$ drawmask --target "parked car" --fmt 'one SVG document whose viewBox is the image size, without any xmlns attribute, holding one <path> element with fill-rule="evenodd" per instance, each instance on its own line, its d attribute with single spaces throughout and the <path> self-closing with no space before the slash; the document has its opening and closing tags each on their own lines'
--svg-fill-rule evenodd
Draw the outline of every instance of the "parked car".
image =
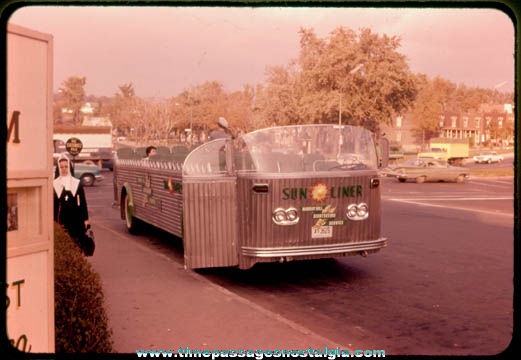
<svg viewBox="0 0 521 360">
<path fill-rule="evenodd" d="M 101 170 L 97 165 L 79 164 L 78 163 L 73 165 L 74 167 L 74 177 L 75 177 L 81 180 L 83 186 L 93 186 L 97 182 L 103 181 L 104 177 L 101 173 Z M 56 170 L 54 166 L 53 172 Z"/>
<path fill-rule="evenodd" d="M 412 158 L 384 172 L 386 176 L 396 177 L 400 182 L 404 182 L 408 180 L 414 180 L 418 183 L 422 183 L 426 181 L 438 181 L 453 180 L 459 183 L 470 178 L 470 170 L 467 168 L 449 165 L 446 161 L 429 158 Z"/>
<path fill-rule="evenodd" d="M 504 158 L 502 155 L 498 154 L 495 152 L 485 152 L 480 154 L 473 157 L 474 162 L 477 163 L 485 163 L 500 162 L 504 160 Z"/>
<path fill-rule="evenodd" d="M 74 164 L 74 176 L 80 180 L 84 186 L 93 186 L 95 182 L 100 182 L 105 178 L 101 174 L 101 170 L 98 166 L 94 165 L 78 164 Z"/>
</svg>

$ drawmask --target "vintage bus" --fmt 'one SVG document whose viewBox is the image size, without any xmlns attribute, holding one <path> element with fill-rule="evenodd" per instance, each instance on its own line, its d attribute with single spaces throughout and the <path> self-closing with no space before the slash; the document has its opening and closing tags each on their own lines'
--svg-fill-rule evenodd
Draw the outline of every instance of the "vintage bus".
<svg viewBox="0 0 521 360">
<path fill-rule="evenodd" d="M 159 153 L 143 160 L 144 154 L 130 148 L 119 149 L 115 160 L 114 179 L 114 195 L 121 208 L 121 215 L 131 233 L 136 231 L 141 222 L 145 222 L 177 236 L 183 240 L 185 265 L 189 268 L 228 267 L 251 268 L 255 263 L 327 258 L 350 255 L 365 255 L 376 252 L 387 245 L 387 240 L 381 234 L 380 183 L 378 175 L 378 159 L 373 133 L 360 127 L 327 125 L 294 125 L 257 130 L 238 137 L 224 137 L 209 141 L 191 150 L 181 147 L 158 147 Z M 226 120 L 219 122 L 223 127 L 227 127 Z"/>
</svg>

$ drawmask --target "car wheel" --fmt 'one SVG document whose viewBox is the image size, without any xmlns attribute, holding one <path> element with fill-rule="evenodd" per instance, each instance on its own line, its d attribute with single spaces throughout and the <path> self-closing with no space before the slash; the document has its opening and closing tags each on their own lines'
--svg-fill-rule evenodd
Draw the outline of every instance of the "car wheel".
<svg viewBox="0 0 521 360">
<path fill-rule="evenodd" d="M 460 175 L 456 178 L 456 182 L 458 183 L 462 183 L 464 181 L 465 177 L 464 175 Z"/>
<path fill-rule="evenodd" d="M 83 186 L 93 186 L 95 182 L 95 179 L 93 175 L 91 174 L 86 174 L 81 176 L 81 182 Z"/>
<path fill-rule="evenodd" d="M 399 182 L 403 183 L 407 181 L 406 180 L 405 178 L 398 178 Z"/>
<path fill-rule="evenodd" d="M 492 160 L 490 159 L 488 159 L 487 163 L 490 164 L 492 163 Z"/>
<path fill-rule="evenodd" d="M 426 179 L 426 177 L 424 176 L 419 176 L 421 177 L 417 177 L 416 180 L 417 183 L 424 183 Z"/>
<path fill-rule="evenodd" d="M 130 200 L 129 196 L 125 193 L 122 200 L 122 204 L 124 207 L 125 220 L 128 231 L 132 234 L 137 234 L 139 229 L 139 223 L 138 225 L 139 220 L 134 217 L 133 217 L 130 205 Z"/>
</svg>

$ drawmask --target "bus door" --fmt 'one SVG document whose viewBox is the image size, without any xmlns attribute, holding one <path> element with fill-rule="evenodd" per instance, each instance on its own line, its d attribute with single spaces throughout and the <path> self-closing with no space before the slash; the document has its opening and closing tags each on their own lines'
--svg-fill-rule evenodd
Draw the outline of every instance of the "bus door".
<svg viewBox="0 0 521 360">
<path fill-rule="evenodd" d="M 182 190 L 183 194 L 183 237 L 185 264 L 188 268 L 224 267 L 238 265 L 237 245 L 238 241 L 237 200 L 236 184 L 237 180 L 233 167 L 231 143 L 229 139 L 218 139 L 204 144 L 197 148 L 188 155 L 183 166 Z"/>
</svg>

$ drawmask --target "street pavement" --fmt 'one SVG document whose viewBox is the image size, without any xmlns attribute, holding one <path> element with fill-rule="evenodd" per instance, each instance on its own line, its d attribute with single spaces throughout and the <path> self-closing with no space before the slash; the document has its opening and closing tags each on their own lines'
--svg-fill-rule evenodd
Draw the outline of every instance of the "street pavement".
<svg viewBox="0 0 521 360">
<path fill-rule="evenodd" d="M 292 350 L 322 349 L 326 346 L 330 349 L 348 349 L 297 324 L 263 308 L 211 282 L 195 272 L 185 269 L 181 264 L 134 241 L 130 240 L 125 232 L 118 233 L 94 219 L 93 228 L 98 240 L 95 255 L 88 259 L 101 276 L 110 325 L 113 331 L 114 353 L 133 353 L 137 350 L 177 350 L 181 348 L 199 349 Z"/>
<path fill-rule="evenodd" d="M 300 317 L 296 318 L 263 303 L 238 291 L 232 286 L 223 286 L 208 278 L 208 273 L 188 270 L 183 267 L 182 251 L 178 252 L 177 258 L 172 258 L 172 252 L 165 254 L 164 245 L 170 239 L 160 239 L 163 244 L 156 247 L 147 240 L 151 234 L 129 235 L 117 209 L 110 207 L 111 175 L 105 181 L 87 190 L 91 219 L 97 240 L 96 254 L 89 260 L 102 279 L 110 325 L 113 330 L 114 352 L 123 353 L 133 353 L 137 350 L 155 349 L 160 350 L 176 350 L 180 348 L 201 349 L 286 349 L 337 349 L 352 349 L 351 343 L 362 346 L 356 338 L 356 318 L 350 318 L 352 324 L 339 322 L 335 327 L 330 320 L 324 321 L 323 327 L 334 327 L 345 334 L 340 338 L 316 325 L 315 317 L 310 314 L 308 321 L 305 309 L 294 309 Z M 467 186 L 448 184 L 405 184 L 410 186 L 395 185 L 392 189 L 408 192 L 417 197 L 417 190 L 435 190 L 442 187 L 452 191 L 477 192 L 482 185 L 472 182 Z M 337 296 L 335 288 L 330 289 L 331 296 L 321 295 L 327 303 Z M 382 198 L 396 197 L 396 191 L 389 192 L 383 191 Z M 383 269 L 375 269 L 375 273 L 383 274 L 392 264 L 383 265 Z M 380 261 L 372 263 L 372 268 L 387 257 L 385 252 L 380 255 Z M 353 336 L 346 336 L 348 326 L 353 328 Z M 259 293 L 265 294 L 269 287 L 263 286 Z M 407 201 L 425 201 L 406 197 Z M 361 259 L 349 259 L 350 265 Z M 273 296 L 279 296 L 281 292 L 273 292 Z M 495 220 L 503 222 L 503 216 Z M 332 312 L 339 314 L 340 308 Z M 301 306 L 296 300 L 294 306 Z M 315 332 L 305 327 L 313 328 Z M 512 210 L 504 209 L 507 213 Z M 369 320 L 365 319 L 366 326 Z"/>
</svg>

